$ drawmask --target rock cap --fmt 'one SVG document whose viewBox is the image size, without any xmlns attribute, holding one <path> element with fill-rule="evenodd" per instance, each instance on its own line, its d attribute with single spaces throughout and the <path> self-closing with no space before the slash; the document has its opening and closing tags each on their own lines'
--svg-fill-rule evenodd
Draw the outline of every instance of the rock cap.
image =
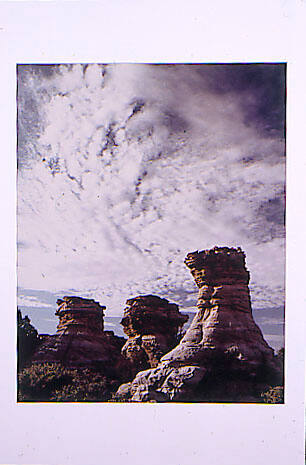
<svg viewBox="0 0 306 465">
<path fill-rule="evenodd" d="M 248 284 L 250 277 L 249 272 L 246 267 L 245 258 L 246 258 L 245 254 L 240 247 L 235 248 L 231 247 L 221 247 L 215 246 L 214 248 L 206 250 L 192 252 L 187 254 L 184 262 L 191 272 L 199 289 L 204 285 L 237 284 Z"/>
<path fill-rule="evenodd" d="M 152 295 L 141 295 L 127 300 L 124 315 L 121 321 L 125 333 L 129 336 L 144 335 L 148 334 L 163 333 L 168 336 L 169 335 L 177 334 L 179 330 L 184 324 L 188 320 L 188 316 L 181 313 L 180 314 L 178 305 L 174 303 L 170 303 L 167 299 Z"/>
</svg>

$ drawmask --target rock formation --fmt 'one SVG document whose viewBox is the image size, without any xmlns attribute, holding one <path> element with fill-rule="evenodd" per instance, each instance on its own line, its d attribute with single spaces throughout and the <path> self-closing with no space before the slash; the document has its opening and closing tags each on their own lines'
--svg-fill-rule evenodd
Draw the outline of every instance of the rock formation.
<svg viewBox="0 0 306 465">
<path fill-rule="evenodd" d="M 59 322 L 56 334 L 52 336 L 45 336 L 41 345 L 32 358 L 31 363 L 44 362 L 59 362 L 65 366 L 78 367 L 94 368 L 116 377 L 120 376 L 129 371 L 128 364 L 121 354 L 121 349 L 125 342 L 125 339 L 114 335 L 113 331 L 103 331 L 103 319 L 105 307 L 103 307 L 93 300 L 73 296 L 64 298 L 57 301 L 59 307 L 56 313 L 59 317 Z"/>
<path fill-rule="evenodd" d="M 59 322 L 56 334 L 59 335 L 77 335 L 84 334 L 89 336 L 89 334 L 96 335 L 100 335 L 103 330 L 104 324 L 103 320 L 105 307 L 96 302 L 92 299 L 86 299 L 78 297 L 65 297 L 62 299 L 58 299 L 57 303 L 59 307 L 56 312 L 56 315 L 59 316 Z"/>
<path fill-rule="evenodd" d="M 177 305 L 173 303 L 169 303 L 168 300 L 152 295 L 143 295 L 127 300 L 123 318 L 121 321 L 125 333 L 129 338 L 122 349 L 122 353 L 124 357 L 131 361 L 134 373 L 150 367 L 156 367 L 162 355 L 163 355 L 177 345 L 183 324 L 188 320 L 188 316 L 180 313 Z"/>
<path fill-rule="evenodd" d="M 281 374 L 276 362 L 273 349 L 266 343 L 260 329 L 253 320 L 248 286 L 249 274 L 245 265 L 245 255 L 240 248 L 215 247 L 211 250 L 189 253 L 185 260 L 199 288 L 197 307 L 198 311 L 190 327 L 181 341 L 175 348 L 162 357 L 157 367 L 138 373 L 132 382 L 120 386 L 117 393 L 117 399 L 132 401 L 230 401 L 259 401 L 260 394 Z"/>
</svg>

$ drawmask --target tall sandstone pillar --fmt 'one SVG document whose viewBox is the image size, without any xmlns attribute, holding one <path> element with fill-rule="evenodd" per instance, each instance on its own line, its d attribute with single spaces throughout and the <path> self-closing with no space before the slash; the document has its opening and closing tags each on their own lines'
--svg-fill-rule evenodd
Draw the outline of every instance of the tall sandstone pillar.
<svg viewBox="0 0 306 465">
<path fill-rule="evenodd" d="M 212 249 L 189 253 L 186 258 L 185 262 L 192 274 L 199 289 L 197 306 L 198 311 L 188 331 L 182 341 L 181 345 L 163 359 L 172 360 L 173 356 L 177 360 L 187 361 L 230 355 L 231 366 L 240 367 L 244 372 L 254 376 L 260 366 L 264 363 L 274 363 L 274 352 L 264 339 L 261 331 L 253 319 L 248 285 L 250 276 L 245 264 L 245 253 L 239 248 L 216 247 Z"/>
<path fill-rule="evenodd" d="M 144 371 L 138 374 L 132 383 L 121 389 L 122 394 L 129 393 L 131 400 L 142 401 L 151 399 L 169 401 L 227 401 L 232 402 L 259 401 L 261 392 L 274 382 L 280 371 L 275 359 L 274 352 L 264 339 L 261 331 L 253 319 L 248 285 L 250 277 L 245 265 L 245 255 L 240 248 L 216 247 L 210 250 L 196 251 L 187 255 L 185 262 L 192 274 L 199 289 L 197 306 L 198 310 L 190 327 L 178 345 L 161 358 L 160 364 L 153 370 Z"/>
</svg>

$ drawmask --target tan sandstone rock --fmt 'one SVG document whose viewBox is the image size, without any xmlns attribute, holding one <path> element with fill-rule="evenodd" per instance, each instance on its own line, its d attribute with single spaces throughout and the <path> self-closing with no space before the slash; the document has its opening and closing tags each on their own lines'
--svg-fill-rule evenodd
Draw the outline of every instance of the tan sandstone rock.
<svg viewBox="0 0 306 465">
<path fill-rule="evenodd" d="M 125 387 L 124 391 L 118 390 L 118 397 L 125 400 L 136 401 L 160 400 L 167 401 L 258 401 L 261 392 L 278 378 L 281 370 L 277 363 L 273 350 L 264 339 L 261 331 L 253 319 L 248 286 L 249 274 L 245 265 L 245 255 L 240 248 L 215 247 L 214 249 L 190 253 L 186 256 L 185 263 L 189 268 L 199 288 L 198 303 L 198 311 L 190 327 L 178 345 L 162 357 L 156 368 L 138 373 L 134 380 Z"/>
<path fill-rule="evenodd" d="M 105 307 L 101 307 L 95 300 L 71 296 L 56 301 L 59 307 L 56 313 L 59 318 L 59 323 L 55 335 L 46 337 L 32 358 L 31 363 L 46 362 L 59 362 L 65 366 L 93 368 L 101 370 L 113 377 L 121 377 L 125 380 L 125 375 L 129 373 L 129 365 L 121 354 L 121 350 L 125 342 L 125 339 L 114 335 L 113 331 L 103 331 L 103 319 Z"/>
</svg>

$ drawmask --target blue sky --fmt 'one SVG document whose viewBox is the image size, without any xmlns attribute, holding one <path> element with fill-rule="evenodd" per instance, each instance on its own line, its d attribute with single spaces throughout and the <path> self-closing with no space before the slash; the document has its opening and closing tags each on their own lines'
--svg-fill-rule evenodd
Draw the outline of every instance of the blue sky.
<svg viewBox="0 0 306 465">
<path fill-rule="evenodd" d="M 240 246 L 246 252 L 251 278 L 250 286 L 253 308 L 270 318 L 272 310 L 284 306 L 284 256 L 285 156 L 284 123 L 285 70 L 283 65 L 91 65 L 51 66 L 23 65 L 18 67 L 18 283 L 20 290 L 19 304 L 24 308 L 33 308 L 49 314 L 57 296 L 76 295 L 93 298 L 106 305 L 109 316 L 122 314 L 126 298 L 141 294 L 153 293 L 177 302 L 182 310 L 193 310 L 197 288 L 183 262 L 187 252 L 218 246 Z M 281 314 L 274 310 L 275 320 L 281 328 Z"/>
</svg>

